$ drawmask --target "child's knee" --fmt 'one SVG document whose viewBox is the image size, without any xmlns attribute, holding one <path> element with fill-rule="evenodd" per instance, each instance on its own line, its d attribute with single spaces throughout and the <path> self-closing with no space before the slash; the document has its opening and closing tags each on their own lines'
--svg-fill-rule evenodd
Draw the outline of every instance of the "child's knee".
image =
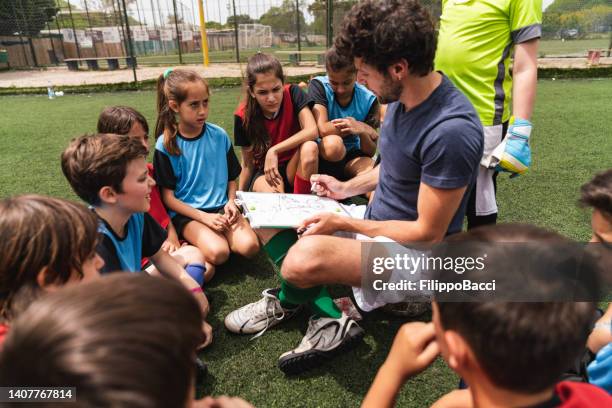
<svg viewBox="0 0 612 408">
<path fill-rule="evenodd" d="M 180 252 L 186 264 L 204 264 L 205 262 L 204 254 L 200 250 L 200 249 L 195 246 L 191 245 L 186 245 L 180 248 Z"/>
<path fill-rule="evenodd" d="M 300 162 L 304 165 L 313 164 L 317 162 L 319 152 L 318 145 L 313 141 L 308 141 L 303 143 L 300 149 Z"/>
<path fill-rule="evenodd" d="M 204 275 L 204 281 L 205 283 L 210 281 L 214 275 L 216 271 L 216 266 L 208 262 L 206 262 L 205 265 L 206 269 Z"/>
<path fill-rule="evenodd" d="M 225 263 L 229 259 L 230 253 L 230 249 L 227 243 L 221 244 L 223 243 L 218 243 L 212 245 L 209 249 L 209 254 L 210 259 L 207 260 L 214 265 L 219 265 Z"/>
<path fill-rule="evenodd" d="M 322 144 L 321 155 L 325 160 L 334 162 L 339 161 L 345 156 L 346 150 L 344 144 L 342 140 L 339 136 L 328 136 L 322 139 Z"/>
<path fill-rule="evenodd" d="M 256 234 L 253 232 L 247 236 L 243 237 L 233 250 L 244 257 L 251 258 L 257 255 L 260 249 L 260 244 Z"/>
</svg>

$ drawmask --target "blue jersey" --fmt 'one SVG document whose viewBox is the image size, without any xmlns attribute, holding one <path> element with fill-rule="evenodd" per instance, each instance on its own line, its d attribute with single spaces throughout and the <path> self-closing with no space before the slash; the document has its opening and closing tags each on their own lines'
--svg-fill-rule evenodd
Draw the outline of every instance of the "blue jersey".
<svg viewBox="0 0 612 408">
<path fill-rule="evenodd" d="M 329 121 L 348 117 L 352 117 L 361 122 L 366 122 L 372 108 L 376 101 L 376 96 L 361 84 L 355 83 L 353 95 L 350 103 L 344 107 L 339 104 L 329 81 L 328 76 L 321 76 L 313 78 L 309 90 L 309 96 L 315 104 L 320 104 L 327 107 Z M 343 138 L 347 152 L 356 149 L 360 149 L 360 141 L 359 136 L 354 135 Z M 325 93 L 324 99 L 319 90 L 315 81 L 321 82 Z"/>
<path fill-rule="evenodd" d="M 106 221 L 100 218 L 98 230 L 102 236 L 96 250 L 105 262 L 102 273 L 111 272 L 121 270 L 131 272 L 137 272 L 141 271 L 141 258 L 155 255 L 160 249 L 162 244 L 167 236 L 166 232 L 149 214 L 141 213 L 133 213 L 124 227 L 124 237 L 117 235 Z"/>
<path fill-rule="evenodd" d="M 204 210 L 214 209 L 224 206 L 228 200 L 227 193 L 228 181 L 234 180 L 240 173 L 241 169 L 229 138 L 225 130 L 218 126 L 210 123 L 206 123 L 201 134 L 194 138 L 186 138 L 178 134 L 176 140 L 180 153 L 179 155 L 172 155 L 168 153 L 163 144 L 163 135 L 157 139 L 154 160 L 156 180 L 161 187 L 173 190 L 176 198 L 194 208 Z M 169 211 L 170 216 L 173 217 L 177 213 Z"/>
</svg>

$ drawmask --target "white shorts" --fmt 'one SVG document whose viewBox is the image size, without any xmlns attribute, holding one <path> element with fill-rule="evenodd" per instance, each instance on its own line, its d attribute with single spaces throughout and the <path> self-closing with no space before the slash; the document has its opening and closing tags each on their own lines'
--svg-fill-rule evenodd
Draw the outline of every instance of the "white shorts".
<svg viewBox="0 0 612 408">
<path fill-rule="evenodd" d="M 367 312 L 383 306 L 387 303 L 385 302 L 375 302 L 371 304 L 365 301 L 360 287 L 352 287 L 354 297 L 359 308 Z M 333 234 L 338 237 L 353 239 L 360 241 L 389 242 L 395 242 L 388 237 L 378 236 L 373 238 L 359 233 L 352 233 L 341 231 L 339 231 Z M 344 209 L 350 214 L 352 218 L 359 219 L 364 219 L 365 214 L 367 207 L 366 205 L 358 205 L 360 206 L 354 205 L 347 206 L 343 205 Z"/>
</svg>

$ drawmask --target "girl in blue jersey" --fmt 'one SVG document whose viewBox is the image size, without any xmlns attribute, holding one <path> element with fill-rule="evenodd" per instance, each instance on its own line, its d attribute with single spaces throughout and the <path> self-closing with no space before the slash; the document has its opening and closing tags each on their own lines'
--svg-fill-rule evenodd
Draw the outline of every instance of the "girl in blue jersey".
<svg viewBox="0 0 612 408">
<path fill-rule="evenodd" d="M 252 257 L 260 250 L 257 237 L 234 203 L 237 186 L 236 179 L 240 175 L 241 168 L 228 135 L 221 127 L 207 122 L 210 92 L 207 82 L 193 70 L 168 70 L 159 77 L 157 84 L 157 104 L 158 114 L 156 132 L 158 136 L 154 158 L 154 166 L 163 201 L 167 207 L 177 232 L 187 241 L 201 250 L 207 262 L 213 265 L 223 264 L 228 258 L 231 251 L 243 256 Z"/>
</svg>

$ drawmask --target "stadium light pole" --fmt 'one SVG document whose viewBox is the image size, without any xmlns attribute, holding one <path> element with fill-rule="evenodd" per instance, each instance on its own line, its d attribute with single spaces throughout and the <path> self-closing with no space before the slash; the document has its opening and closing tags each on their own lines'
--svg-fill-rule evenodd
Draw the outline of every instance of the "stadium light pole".
<svg viewBox="0 0 612 408">
<path fill-rule="evenodd" d="M 209 66 L 209 61 L 208 46 L 206 30 L 206 24 L 204 11 L 203 0 L 198 0 L 199 15 L 200 21 L 201 44 L 204 62 L 204 66 L 207 67 Z"/>
<path fill-rule="evenodd" d="M 326 0 L 326 4 L 327 8 L 326 17 L 327 32 L 326 39 L 326 46 L 328 49 L 332 46 L 333 40 L 333 4 L 332 0 Z"/>
<path fill-rule="evenodd" d="M 237 63 L 240 63 L 239 42 L 238 25 L 236 13 L 236 9 L 235 0 L 232 0 L 233 11 L 234 19 L 235 43 L 236 41 L 236 55 Z"/>
<path fill-rule="evenodd" d="M 181 47 L 181 40 L 179 35 L 178 24 L 178 18 L 177 13 L 176 0 L 173 0 L 174 22 L 175 20 L 175 29 L 177 37 L 177 41 L 179 57 L 179 62 L 182 66 L 183 62 Z"/>
</svg>

